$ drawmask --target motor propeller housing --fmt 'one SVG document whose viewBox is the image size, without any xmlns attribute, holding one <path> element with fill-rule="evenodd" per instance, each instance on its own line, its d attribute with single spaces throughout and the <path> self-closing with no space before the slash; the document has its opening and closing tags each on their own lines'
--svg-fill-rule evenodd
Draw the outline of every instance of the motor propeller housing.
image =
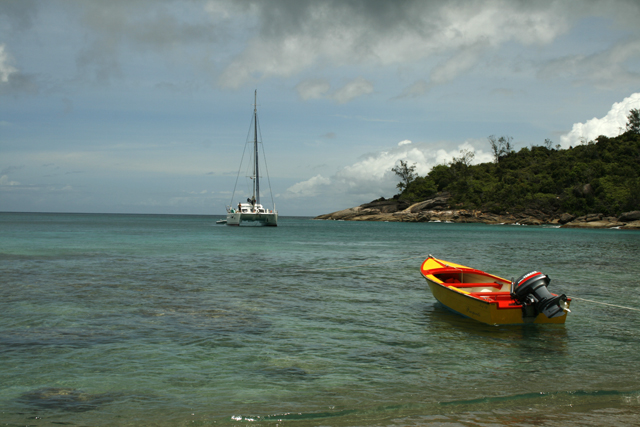
<svg viewBox="0 0 640 427">
<path fill-rule="evenodd" d="M 555 296 L 549 292 L 547 288 L 550 282 L 550 278 L 542 273 L 537 271 L 532 271 L 522 276 L 512 283 L 512 295 L 524 305 L 522 306 L 530 305 L 534 306 L 537 313 L 542 313 L 549 318 L 560 316 L 564 314 L 564 311 L 568 311 L 567 297 L 564 294 Z"/>
</svg>

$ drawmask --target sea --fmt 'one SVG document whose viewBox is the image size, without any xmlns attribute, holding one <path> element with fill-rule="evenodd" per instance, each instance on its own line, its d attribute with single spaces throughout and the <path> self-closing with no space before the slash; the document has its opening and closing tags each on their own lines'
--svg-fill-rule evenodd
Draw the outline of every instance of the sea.
<svg viewBox="0 0 640 427">
<path fill-rule="evenodd" d="M 509 225 L 323 221 L 297 217 L 280 217 L 279 227 L 230 227 L 216 224 L 220 216 L 23 213 L 0 213 L 0 426 L 571 426 L 640 426 L 640 231 L 608 229 L 573 229 Z M 450 312 L 434 299 L 418 268 L 429 255 L 511 278 L 537 269 L 552 278 L 548 289 L 573 298 L 565 325 L 484 325 Z"/>
</svg>

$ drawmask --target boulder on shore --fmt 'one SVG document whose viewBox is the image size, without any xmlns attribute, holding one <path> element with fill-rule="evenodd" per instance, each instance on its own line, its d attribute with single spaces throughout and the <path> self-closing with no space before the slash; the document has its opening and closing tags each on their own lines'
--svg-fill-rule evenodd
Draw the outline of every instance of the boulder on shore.
<svg viewBox="0 0 640 427">
<path fill-rule="evenodd" d="M 405 200 L 395 199 L 381 199 L 355 207 L 346 209 L 331 213 L 318 216 L 313 219 L 326 220 L 372 221 L 405 222 L 443 222 L 499 224 L 542 225 L 546 224 L 560 226 L 566 228 L 603 228 L 640 229 L 640 211 L 625 212 L 619 217 L 605 217 L 602 213 L 586 215 L 579 217 L 566 213 L 552 215 L 533 209 L 528 209 L 523 212 L 513 214 L 509 213 L 495 214 L 477 210 L 455 209 L 449 203 L 450 193 L 442 192 L 427 200 L 412 204 Z"/>
<path fill-rule="evenodd" d="M 373 209 L 378 211 L 381 213 L 392 213 L 406 209 L 411 204 L 405 200 L 393 199 L 379 200 L 364 204 L 359 207 L 365 209 Z"/>
<path fill-rule="evenodd" d="M 411 205 L 408 209 L 411 213 L 417 213 L 422 211 L 435 210 L 441 210 L 448 209 L 449 207 L 448 201 L 450 197 L 450 193 L 440 193 L 435 197 L 428 200 Z"/>
<path fill-rule="evenodd" d="M 630 211 L 632 212 L 627 212 L 622 214 L 619 218 L 619 221 L 627 223 L 631 222 L 638 221 L 640 220 L 640 211 Z"/>
<path fill-rule="evenodd" d="M 619 228 L 623 229 L 640 230 L 640 220 L 636 220 L 638 221 L 634 221 L 626 223 L 622 226 Z"/>
</svg>

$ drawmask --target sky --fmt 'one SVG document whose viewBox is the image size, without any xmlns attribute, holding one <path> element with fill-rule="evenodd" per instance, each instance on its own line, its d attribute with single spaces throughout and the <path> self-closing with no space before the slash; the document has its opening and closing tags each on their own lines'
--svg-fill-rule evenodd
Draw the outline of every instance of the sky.
<svg viewBox="0 0 640 427">
<path fill-rule="evenodd" d="M 246 199 L 251 185 L 241 164 L 252 115 L 256 89 L 261 139 L 267 162 L 261 173 L 262 203 L 285 216 L 312 216 L 344 209 L 397 193 L 398 177 L 390 170 L 402 160 L 415 165 L 420 176 L 466 151 L 474 154 L 473 163 L 492 161 L 488 136 L 511 136 L 516 149 L 545 143 L 545 138 L 564 148 L 586 143 L 600 135 L 616 136 L 624 130 L 629 109 L 640 108 L 640 4 L 637 0 L 560 1 L 256 0 L 129 0 L 91 1 L 69 0 L 1 0 L 0 5 L 0 211 L 224 215 L 225 207 Z"/>
</svg>

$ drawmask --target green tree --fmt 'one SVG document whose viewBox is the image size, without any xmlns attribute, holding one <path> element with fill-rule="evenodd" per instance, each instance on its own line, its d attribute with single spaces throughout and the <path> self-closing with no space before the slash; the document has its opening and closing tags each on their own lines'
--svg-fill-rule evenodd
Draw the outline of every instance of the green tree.
<svg viewBox="0 0 640 427">
<path fill-rule="evenodd" d="M 396 186 L 399 189 L 400 193 L 409 186 L 410 183 L 416 179 L 417 175 L 415 172 L 416 166 L 415 162 L 412 166 L 408 166 L 408 162 L 400 160 L 400 165 L 395 166 L 391 169 L 395 174 L 399 176 L 401 180 Z"/>
<path fill-rule="evenodd" d="M 493 154 L 495 164 L 499 163 L 500 159 L 505 156 L 513 152 L 514 150 L 511 144 L 513 138 L 509 136 L 501 136 L 500 138 L 496 138 L 494 135 L 488 136 L 488 138 Z"/>
<path fill-rule="evenodd" d="M 462 150 L 451 162 L 434 166 L 426 177 L 418 177 L 405 187 L 399 197 L 414 202 L 426 200 L 439 192 L 446 192 L 451 195 L 450 204 L 470 209 L 477 209 L 498 214 L 506 212 L 516 213 L 534 209 L 553 215 L 565 212 L 578 216 L 590 213 L 602 213 L 613 217 L 623 212 L 640 210 L 640 134 L 630 130 L 616 137 L 600 136 L 590 143 L 566 149 L 557 146 L 552 150 L 553 141 L 546 140 L 543 146 L 524 147 L 516 153 L 511 146 L 511 137 L 489 139 L 496 145 L 494 153 L 499 161 L 474 165 L 469 151 Z M 396 169 L 410 168 L 405 162 Z M 630 123 L 635 116 L 636 112 L 631 112 Z"/>
<path fill-rule="evenodd" d="M 461 164 L 467 167 L 471 166 L 473 160 L 476 154 L 472 151 L 467 149 L 461 149 L 460 152 L 460 157 L 453 157 L 452 161 L 451 161 L 450 165 Z"/>
<path fill-rule="evenodd" d="M 631 109 L 628 116 L 627 115 L 628 121 L 628 122 L 626 126 L 627 131 L 630 131 L 637 134 L 640 134 L 640 109 Z"/>
</svg>

